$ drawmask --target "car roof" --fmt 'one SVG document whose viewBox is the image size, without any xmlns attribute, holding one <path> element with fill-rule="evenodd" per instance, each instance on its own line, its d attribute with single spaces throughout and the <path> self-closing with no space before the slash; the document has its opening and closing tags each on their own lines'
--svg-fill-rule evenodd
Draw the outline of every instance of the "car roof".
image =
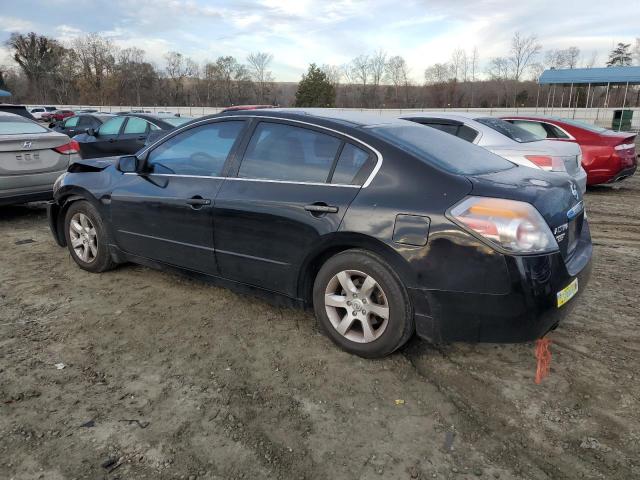
<svg viewBox="0 0 640 480">
<path fill-rule="evenodd" d="M 470 119 L 474 120 L 478 118 L 490 117 L 490 115 L 480 112 L 449 111 L 425 111 L 421 112 L 414 112 L 405 114 L 398 116 L 401 118 L 439 118 L 457 120 L 455 119 L 466 120 Z"/>
<path fill-rule="evenodd" d="M 377 114 L 357 111 L 332 109 L 328 108 L 269 108 L 265 109 L 246 110 L 223 112 L 208 117 L 233 116 L 256 116 L 271 117 L 303 121 L 308 121 L 312 119 L 327 120 L 352 127 L 362 127 L 391 124 L 404 124 L 404 121 L 391 116 Z"/>
</svg>

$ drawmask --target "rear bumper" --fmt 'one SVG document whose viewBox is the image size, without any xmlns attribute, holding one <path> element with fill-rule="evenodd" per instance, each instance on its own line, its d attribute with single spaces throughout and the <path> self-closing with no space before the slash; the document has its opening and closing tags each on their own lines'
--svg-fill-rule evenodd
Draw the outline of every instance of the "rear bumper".
<svg viewBox="0 0 640 480">
<path fill-rule="evenodd" d="M 580 189 L 583 194 L 586 192 L 587 182 L 587 172 L 581 167 L 580 169 L 573 178 L 577 183 Z"/>
<path fill-rule="evenodd" d="M 634 165 L 633 166 L 622 170 L 615 175 L 608 183 L 615 183 L 623 180 L 634 175 L 635 172 L 638 166 Z"/>
<path fill-rule="evenodd" d="M 15 192 L 4 192 L 0 191 L 0 206 L 9 205 L 21 204 L 30 202 L 51 200 L 53 193 L 52 188 L 35 191 L 29 191 L 21 193 Z"/>
<path fill-rule="evenodd" d="M 505 256 L 510 284 L 509 292 L 504 294 L 487 294 L 415 289 L 410 292 L 415 303 L 428 304 L 428 312 L 415 315 L 417 335 L 437 343 L 457 341 L 511 343 L 532 341 L 543 336 L 558 325 L 571 311 L 584 291 L 590 277 L 592 248 L 587 226 L 571 259 L 566 263 L 559 252 L 536 256 Z M 578 293 L 563 306 L 558 307 L 557 293 L 578 278 Z M 417 307 L 416 311 L 426 311 Z"/>
</svg>

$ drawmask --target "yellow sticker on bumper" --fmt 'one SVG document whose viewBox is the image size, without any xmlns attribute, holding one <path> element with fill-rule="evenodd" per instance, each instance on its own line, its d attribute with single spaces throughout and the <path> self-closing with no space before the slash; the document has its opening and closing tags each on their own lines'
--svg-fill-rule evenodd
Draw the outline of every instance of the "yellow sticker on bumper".
<svg viewBox="0 0 640 480">
<path fill-rule="evenodd" d="M 557 307 L 559 308 L 566 304 L 569 300 L 575 296 L 578 291 L 578 279 L 576 278 L 566 287 L 557 293 Z"/>
</svg>

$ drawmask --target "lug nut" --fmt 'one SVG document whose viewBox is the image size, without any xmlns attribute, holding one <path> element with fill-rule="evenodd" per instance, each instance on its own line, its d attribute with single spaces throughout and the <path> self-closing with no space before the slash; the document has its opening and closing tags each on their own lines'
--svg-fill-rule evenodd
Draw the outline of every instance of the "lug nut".
<svg viewBox="0 0 640 480">
<path fill-rule="evenodd" d="M 351 306 L 352 302 L 351 301 L 347 301 L 346 304 L 349 306 Z"/>
<path fill-rule="evenodd" d="M 366 310 L 362 310 L 362 314 L 365 315 L 366 315 L 367 311 L 366 313 Z"/>
<path fill-rule="evenodd" d="M 362 299 L 362 303 L 365 304 L 367 303 L 367 300 L 366 299 Z"/>
<path fill-rule="evenodd" d="M 353 316 L 357 316 L 357 314 L 354 310 L 352 313 Z"/>
</svg>

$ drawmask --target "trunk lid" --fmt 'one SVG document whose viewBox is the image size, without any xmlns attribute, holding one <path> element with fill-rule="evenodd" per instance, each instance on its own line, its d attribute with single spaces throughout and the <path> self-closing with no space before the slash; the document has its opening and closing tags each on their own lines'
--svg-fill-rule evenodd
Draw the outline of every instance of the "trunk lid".
<svg viewBox="0 0 640 480">
<path fill-rule="evenodd" d="M 510 199 L 529 203 L 533 205 L 546 221 L 556 239 L 561 253 L 565 261 L 569 260 L 574 252 L 583 227 L 584 217 L 584 204 L 580 189 L 576 182 L 566 176 L 540 170 L 516 166 L 512 169 L 486 174 L 466 177 L 472 182 L 472 195 Z"/>
<path fill-rule="evenodd" d="M 52 149 L 69 143 L 69 138 L 65 135 L 53 132 L 13 135 L 0 135 L 0 175 L 19 175 L 57 171 L 65 169 L 69 161 L 69 155 L 61 154 Z"/>
</svg>

